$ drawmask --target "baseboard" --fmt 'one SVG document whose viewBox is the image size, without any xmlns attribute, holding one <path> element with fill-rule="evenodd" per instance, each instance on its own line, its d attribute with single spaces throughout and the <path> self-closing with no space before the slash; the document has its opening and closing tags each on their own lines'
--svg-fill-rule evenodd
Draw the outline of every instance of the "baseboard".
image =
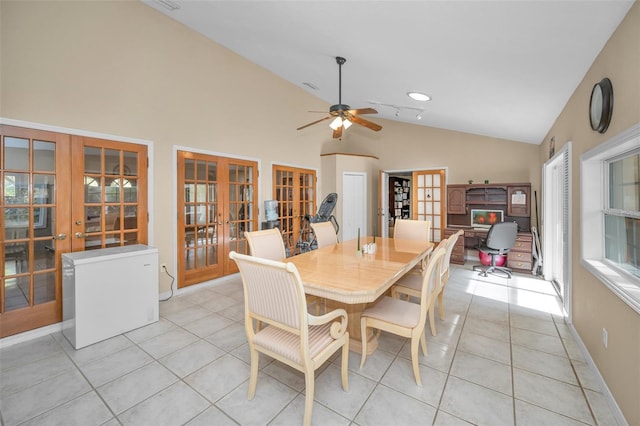
<svg viewBox="0 0 640 426">
<path fill-rule="evenodd" d="M 31 340 L 48 335 L 53 333 L 62 331 L 62 322 L 61 322 L 36 329 L 24 332 L 11 336 L 0 339 L 0 349 L 4 348 Z"/>
<path fill-rule="evenodd" d="M 215 287 L 223 284 L 229 281 L 236 279 L 239 275 L 239 273 L 232 274 L 206 281 L 186 287 L 173 290 L 173 296 L 185 295 L 200 289 L 204 288 Z M 159 296 L 161 302 L 169 299 L 172 294 L 171 290 L 163 293 L 162 292 Z"/>
<path fill-rule="evenodd" d="M 604 379 L 600 373 L 594 361 L 590 355 L 586 347 L 580 337 L 573 324 L 564 322 L 569 328 L 569 329 L 592 372 L 594 373 L 599 383 L 605 397 L 618 425 L 621 426 L 627 426 L 629 425 L 615 399 L 608 387 Z"/>
</svg>

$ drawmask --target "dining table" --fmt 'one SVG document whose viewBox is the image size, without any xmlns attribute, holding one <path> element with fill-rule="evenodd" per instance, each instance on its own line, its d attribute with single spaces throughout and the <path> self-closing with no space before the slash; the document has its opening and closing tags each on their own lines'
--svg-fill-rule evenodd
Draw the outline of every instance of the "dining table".
<svg viewBox="0 0 640 426">
<path fill-rule="evenodd" d="M 348 314 L 348 331 L 350 335 L 350 349 L 361 354 L 362 342 L 360 320 L 361 314 L 366 307 L 376 302 L 381 296 L 385 295 L 396 281 L 416 266 L 432 252 L 434 243 L 423 240 L 399 239 L 375 237 L 375 249 L 364 253 L 362 248 L 370 248 L 374 237 L 363 237 L 327 246 L 285 259 L 296 266 L 307 294 L 318 296 L 324 299 L 327 310 L 339 308 L 345 309 Z M 374 332 L 369 332 L 367 338 L 367 354 L 373 353 L 379 346 Z"/>
</svg>

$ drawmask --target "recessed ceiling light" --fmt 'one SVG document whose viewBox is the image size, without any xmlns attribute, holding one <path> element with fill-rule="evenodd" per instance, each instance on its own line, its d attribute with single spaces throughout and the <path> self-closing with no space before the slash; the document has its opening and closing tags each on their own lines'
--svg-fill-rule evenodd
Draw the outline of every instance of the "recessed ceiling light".
<svg viewBox="0 0 640 426">
<path fill-rule="evenodd" d="M 420 92 L 407 92 L 407 95 L 411 98 L 418 101 L 427 101 L 431 100 L 430 96 Z"/>
</svg>

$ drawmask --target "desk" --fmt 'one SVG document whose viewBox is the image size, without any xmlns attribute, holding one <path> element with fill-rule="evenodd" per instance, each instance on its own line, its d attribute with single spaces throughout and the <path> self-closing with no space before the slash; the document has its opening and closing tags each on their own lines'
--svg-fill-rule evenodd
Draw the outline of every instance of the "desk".
<svg viewBox="0 0 640 426">
<path fill-rule="evenodd" d="M 513 270 L 519 272 L 531 273 L 533 262 L 533 237 L 531 232 L 518 232 L 514 246 L 511 249 L 507 256 L 507 266 Z M 477 249 L 478 245 L 480 239 L 486 239 L 489 230 L 478 230 L 467 227 L 447 227 L 444 232 L 445 239 L 461 229 L 465 232 L 463 238 L 459 238 L 453 250 L 450 261 L 451 263 L 465 265 L 465 249 Z"/>
<path fill-rule="evenodd" d="M 295 264 L 304 284 L 306 293 L 325 298 L 329 309 L 340 308 L 345 309 L 349 315 L 348 328 L 351 340 L 350 348 L 357 352 L 361 352 L 360 314 L 366 308 L 367 304 L 375 301 L 389 289 L 398 279 L 415 266 L 432 251 L 434 246 L 431 242 L 411 240 L 396 240 L 389 238 L 376 238 L 377 249 L 375 254 L 364 254 L 360 257 L 356 256 L 357 239 L 319 249 L 288 258 L 286 261 Z M 377 340 L 372 334 L 368 337 L 369 353 L 374 352 L 377 347 Z M 370 242 L 372 237 L 361 239 L 362 243 Z"/>
</svg>

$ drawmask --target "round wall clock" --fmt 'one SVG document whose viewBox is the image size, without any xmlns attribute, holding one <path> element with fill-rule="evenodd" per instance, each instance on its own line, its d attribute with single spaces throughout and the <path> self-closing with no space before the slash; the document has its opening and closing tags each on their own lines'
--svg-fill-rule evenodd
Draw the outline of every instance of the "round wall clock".
<svg viewBox="0 0 640 426">
<path fill-rule="evenodd" d="M 611 81 L 607 78 L 603 78 L 600 82 L 595 84 L 592 90 L 589 111 L 590 122 L 592 129 L 601 133 L 605 133 L 611 120 L 613 107 L 613 90 Z"/>
</svg>

